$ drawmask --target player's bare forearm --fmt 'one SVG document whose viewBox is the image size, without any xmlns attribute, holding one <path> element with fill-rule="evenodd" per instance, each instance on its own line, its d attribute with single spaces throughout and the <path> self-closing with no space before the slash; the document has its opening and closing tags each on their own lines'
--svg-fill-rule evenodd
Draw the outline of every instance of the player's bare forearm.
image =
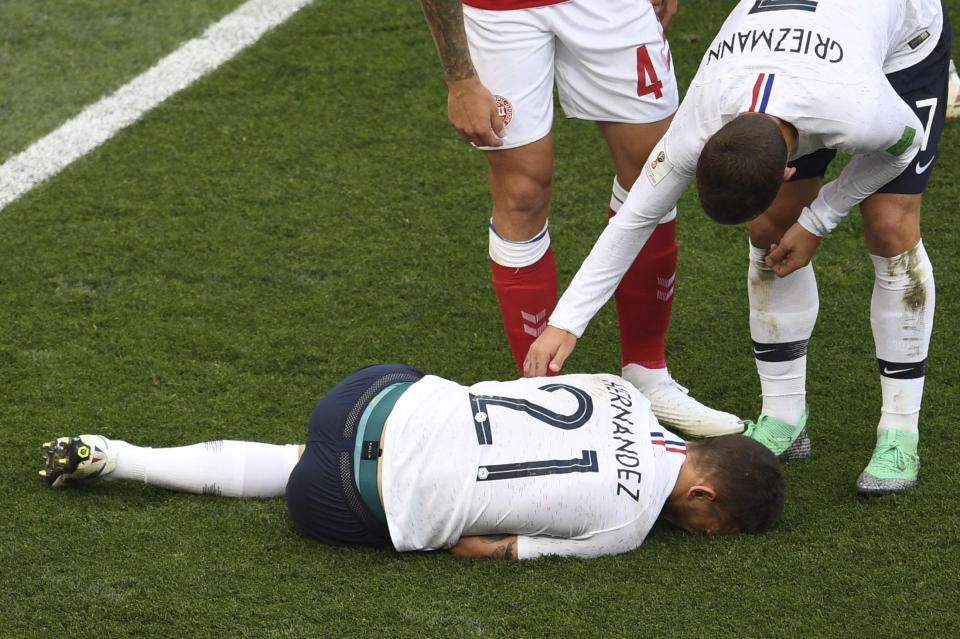
<svg viewBox="0 0 960 639">
<path fill-rule="evenodd" d="M 678 0 L 651 0 L 651 3 L 659 20 L 664 30 L 666 30 L 672 19 L 676 14 L 678 9 Z"/>
<path fill-rule="evenodd" d="M 502 534 L 501 535 L 469 536 L 462 537 L 451 549 L 452 554 L 462 557 L 504 559 L 518 560 L 517 551 L 517 534 Z"/>
<path fill-rule="evenodd" d="M 421 0 L 423 10 L 437 48 L 442 65 L 445 79 L 449 82 L 475 77 L 476 72 L 471 59 L 463 22 L 463 9 L 461 0 Z"/>
<path fill-rule="evenodd" d="M 499 114 L 496 100 L 479 78 L 471 60 L 464 23 L 462 0 L 421 0 L 424 13 L 437 47 L 448 89 L 448 118 L 451 124 L 465 142 L 480 146 L 501 146 L 505 123 Z"/>
</svg>

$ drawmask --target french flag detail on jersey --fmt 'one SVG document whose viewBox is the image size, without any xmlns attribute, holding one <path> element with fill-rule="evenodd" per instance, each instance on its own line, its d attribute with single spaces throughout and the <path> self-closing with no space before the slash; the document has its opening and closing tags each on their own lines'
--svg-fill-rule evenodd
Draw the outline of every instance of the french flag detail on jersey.
<svg viewBox="0 0 960 639">
<path fill-rule="evenodd" d="M 756 112 L 765 113 L 766 108 L 769 100 L 775 78 L 775 74 L 771 74 L 759 73 L 752 94 L 752 101 L 749 110 L 751 112 Z"/>
<path fill-rule="evenodd" d="M 667 451 L 686 455 L 686 445 L 684 441 L 678 440 L 667 439 L 663 432 L 655 431 L 650 431 L 651 443 L 656 446 L 663 446 Z"/>
</svg>

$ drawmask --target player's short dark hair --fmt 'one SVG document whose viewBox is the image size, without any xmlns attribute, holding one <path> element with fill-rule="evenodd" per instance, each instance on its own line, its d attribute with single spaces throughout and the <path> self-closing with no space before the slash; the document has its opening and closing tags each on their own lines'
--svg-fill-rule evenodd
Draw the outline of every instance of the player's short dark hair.
<svg viewBox="0 0 960 639">
<path fill-rule="evenodd" d="M 734 434 L 710 438 L 690 443 L 697 451 L 697 469 L 707 475 L 713 483 L 717 493 L 714 502 L 717 509 L 725 523 L 725 528 L 742 533 L 758 533 L 768 531 L 779 518 L 783 509 L 785 493 L 785 484 L 780 463 L 770 450 L 758 442 L 739 434 Z"/>
<path fill-rule="evenodd" d="M 700 202 L 707 215 L 720 224 L 740 224 L 758 216 L 771 205 L 780 187 L 787 158 L 787 146 L 779 126 L 767 115 L 756 113 L 745 113 L 738 116 L 719 129 L 704 145 L 697 164 L 696 179 Z"/>
</svg>

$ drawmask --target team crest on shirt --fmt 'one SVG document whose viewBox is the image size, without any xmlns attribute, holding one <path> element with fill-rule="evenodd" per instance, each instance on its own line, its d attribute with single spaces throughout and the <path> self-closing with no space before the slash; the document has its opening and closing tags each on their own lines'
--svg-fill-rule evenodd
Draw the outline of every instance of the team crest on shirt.
<svg viewBox="0 0 960 639">
<path fill-rule="evenodd" d="M 648 159 L 645 172 L 653 185 L 657 185 L 664 177 L 669 174 L 673 167 L 672 163 L 667 158 L 663 142 L 661 140 L 651 153 Z"/>
<path fill-rule="evenodd" d="M 512 105 L 508 99 L 499 95 L 494 95 L 497 107 L 497 112 L 505 128 L 509 125 L 513 117 L 513 109 Z"/>
</svg>

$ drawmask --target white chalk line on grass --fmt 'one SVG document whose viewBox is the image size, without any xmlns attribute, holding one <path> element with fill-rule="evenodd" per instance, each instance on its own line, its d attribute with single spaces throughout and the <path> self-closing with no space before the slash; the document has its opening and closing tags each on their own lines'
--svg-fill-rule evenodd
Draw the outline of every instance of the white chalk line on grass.
<svg viewBox="0 0 960 639">
<path fill-rule="evenodd" d="M 86 107 L 77 115 L 0 166 L 0 210 L 88 153 L 168 98 L 226 62 L 259 39 L 267 32 L 285 21 L 314 0 L 250 0 L 205 30 L 202 35 L 185 43 L 145 72 L 113 93 Z"/>
</svg>

